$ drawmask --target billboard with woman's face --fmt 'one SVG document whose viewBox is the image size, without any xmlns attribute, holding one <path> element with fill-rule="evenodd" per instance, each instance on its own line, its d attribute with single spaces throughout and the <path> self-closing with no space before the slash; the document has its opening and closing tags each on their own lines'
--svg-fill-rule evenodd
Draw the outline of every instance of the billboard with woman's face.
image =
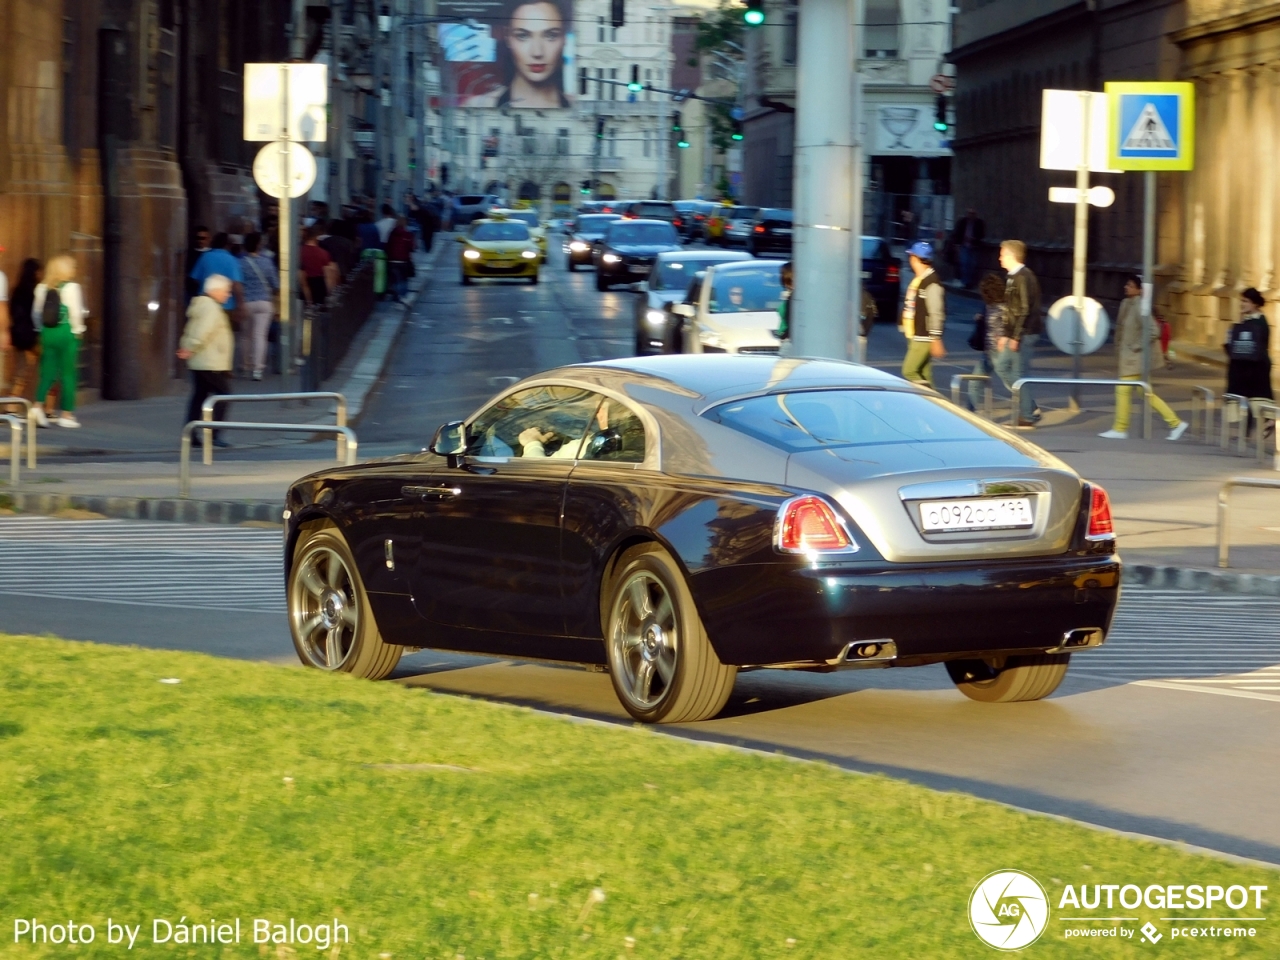
<svg viewBox="0 0 1280 960">
<path fill-rule="evenodd" d="M 439 39 L 453 80 L 453 89 L 460 107 L 506 107 L 537 109 L 557 109 L 571 107 L 571 82 L 574 74 L 572 0 L 441 0 L 437 7 L 441 16 L 456 17 L 458 21 L 440 25 Z"/>
</svg>

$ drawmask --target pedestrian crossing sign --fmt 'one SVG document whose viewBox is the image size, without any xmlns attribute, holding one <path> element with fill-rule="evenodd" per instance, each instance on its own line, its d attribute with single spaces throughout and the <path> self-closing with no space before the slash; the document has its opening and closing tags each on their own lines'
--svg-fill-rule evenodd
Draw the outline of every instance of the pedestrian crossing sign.
<svg viewBox="0 0 1280 960">
<path fill-rule="evenodd" d="M 1184 82 L 1112 82 L 1105 85 L 1109 108 L 1109 164 L 1113 169 L 1133 171 L 1184 171 L 1194 169 L 1194 84 Z"/>
</svg>

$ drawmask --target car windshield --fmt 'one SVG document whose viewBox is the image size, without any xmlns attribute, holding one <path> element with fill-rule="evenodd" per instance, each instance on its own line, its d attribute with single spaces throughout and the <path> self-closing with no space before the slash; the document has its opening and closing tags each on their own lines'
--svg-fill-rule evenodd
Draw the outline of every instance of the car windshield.
<svg viewBox="0 0 1280 960">
<path fill-rule="evenodd" d="M 510 212 L 505 212 L 501 215 L 509 221 L 515 221 L 522 222 L 532 227 L 537 227 L 539 224 L 539 219 L 536 213 L 531 211 L 514 211 Z"/>
<path fill-rule="evenodd" d="M 655 275 L 650 281 L 650 288 L 656 290 L 686 289 L 692 276 L 720 263 L 730 262 L 738 258 L 727 258 L 723 260 L 712 259 L 678 260 L 659 261 L 655 266 Z"/>
<path fill-rule="evenodd" d="M 708 310 L 713 314 L 776 311 L 783 295 L 780 277 L 781 262 L 774 261 L 752 264 L 752 269 L 716 271 Z"/>
<path fill-rule="evenodd" d="M 576 228 L 578 232 L 587 233 L 603 233 L 609 224 L 618 220 L 620 216 L 609 214 L 611 215 L 591 215 L 578 217 Z"/>
<path fill-rule="evenodd" d="M 475 241 L 516 241 L 529 240 L 530 236 L 528 228 L 525 224 L 514 222 L 488 222 L 479 224 L 471 231 L 470 238 Z"/>
<path fill-rule="evenodd" d="M 678 244 L 679 240 L 673 227 L 669 224 L 624 222 L 616 222 L 608 230 L 607 241 L 614 244 Z"/>
<path fill-rule="evenodd" d="M 940 399 L 904 392 L 877 390 L 826 390 L 785 393 L 726 403 L 703 414 L 710 419 L 789 452 L 823 448 L 891 443 L 988 440 L 992 435 L 954 413 Z"/>
</svg>

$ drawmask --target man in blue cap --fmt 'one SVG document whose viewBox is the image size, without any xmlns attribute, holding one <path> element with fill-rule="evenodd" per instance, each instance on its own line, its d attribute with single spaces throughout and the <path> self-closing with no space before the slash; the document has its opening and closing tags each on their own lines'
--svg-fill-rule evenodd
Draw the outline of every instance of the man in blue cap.
<svg viewBox="0 0 1280 960">
<path fill-rule="evenodd" d="M 942 338 L 945 324 L 945 294 L 943 285 L 933 268 L 934 253 L 932 245 L 920 240 L 906 250 L 914 277 L 905 295 L 900 327 L 908 342 L 907 352 L 902 367 L 902 376 L 909 381 L 933 388 L 932 361 L 947 356 Z"/>
</svg>

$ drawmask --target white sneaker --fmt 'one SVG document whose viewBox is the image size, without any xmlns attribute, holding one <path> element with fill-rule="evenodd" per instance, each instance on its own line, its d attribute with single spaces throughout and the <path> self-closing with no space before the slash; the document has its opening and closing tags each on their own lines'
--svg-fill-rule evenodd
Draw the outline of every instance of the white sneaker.
<svg viewBox="0 0 1280 960">
<path fill-rule="evenodd" d="M 1128 433 L 1125 431 L 1120 431 L 1112 429 L 1099 434 L 1100 438 L 1122 440 L 1128 439 Z"/>
<path fill-rule="evenodd" d="M 1184 421 L 1180 421 L 1179 424 L 1172 428 L 1170 433 L 1167 439 L 1170 441 L 1177 441 L 1185 433 L 1189 426 L 1188 422 Z"/>
<path fill-rule="evenodd" d="M 61 427 L 66 428 L 78 428 L 82 425 L 74 416 L 64 413 L 59 416 L 55 422 Z"/>
<path fill-rule="evenodd" d="M 262 381 L 263 377 L 263 371 L 254 371 L 251 378 L 255 381 Z"/>
<path fill-rule="evenodd" d="M 49 421 L 43 409 L 39 407 L 32 407 L 32 415 L 34 420 L 38 427 L 49 427 Z"/>
</svg>

